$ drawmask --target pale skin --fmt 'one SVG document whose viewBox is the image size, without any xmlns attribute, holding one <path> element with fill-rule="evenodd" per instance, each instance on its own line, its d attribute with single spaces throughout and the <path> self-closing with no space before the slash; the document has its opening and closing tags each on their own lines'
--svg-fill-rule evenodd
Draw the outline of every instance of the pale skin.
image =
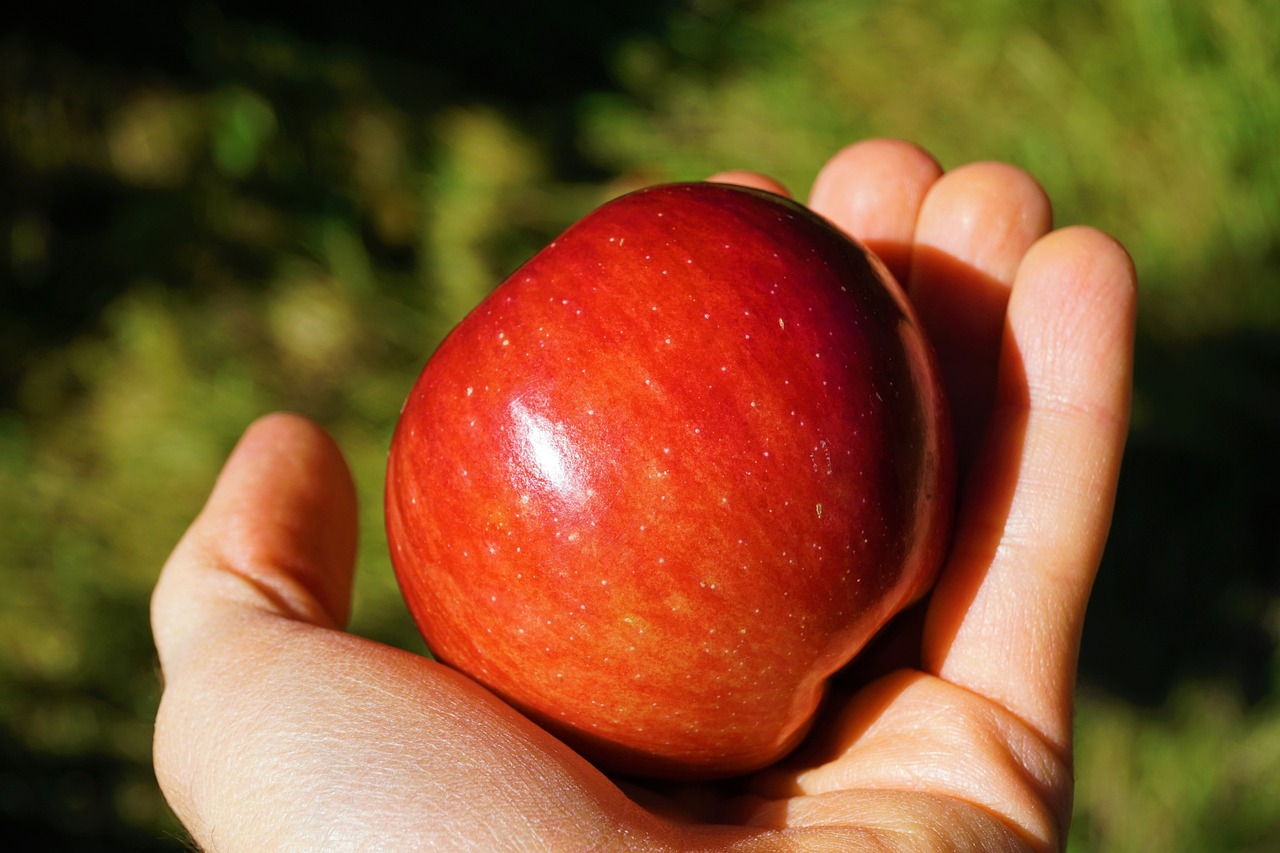
<svg viewBox="0 0 1280 853">
<path fill-rule="evenodd" d="M 152 599 L 152 623 L 165 682 L 153 753 L 159 785 L 195 841 L 206 851 L 285 850 L 1055 850 L 1064 847 L 1072 802 L 1072 714 L 1078 651 L 1085 609 L 1109 526 L 1129 413 L 1136 292 L 1134 265 L 1119 243 L 1090 227 L 1052 228 L 1049 200 L 1034 179 L 1012 165 L 977 163 L 944 171 L 929 154 L 906 142 L 873 139 L 844 148 L 819 173 L 807 203 L 879 253 L 903 282 L 938 350 L 954 411 L 964 473 L 954 542 L 934 593 L 913 624 L 915 652 L 866 685 L 837 691 L 808 744 L 790 760 L 731 786 L 663 787 L 614 781 L 471 680 L 427 659 L 346 633 L 357 537 L 354 487 L 342 454 L 326 433 L 304 418 L 277 413 L 252 424 L 231 456 L 206 505 L 165 566 Z M 713 178 L 784 192 L 761 175 L 734 171 Z"/>
</svg>

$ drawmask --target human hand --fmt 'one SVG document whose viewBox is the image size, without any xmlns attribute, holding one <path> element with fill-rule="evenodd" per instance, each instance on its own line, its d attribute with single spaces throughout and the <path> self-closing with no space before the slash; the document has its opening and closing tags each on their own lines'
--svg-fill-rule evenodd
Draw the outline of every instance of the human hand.
<svg viewBox="0 0 1280 853">
<path fill-rule="evenodd" d="M 340 451 L 320 429 L 297 416 L 272 415 L 251 426 L 225 467 L 207 505 L 166 564 L 153 598 L 152 621 L 165 683 L 154 743 L 157 778 L 176 813 L 204 850 L 341 849 L 662 849 L 1057 848 L 1064 845 L 1071 801 L 1071 713 L 1081 624 L 1109 524 L 1127 422 L 1135 306 L 1134 270 L 1121 246 L 1090 228 L 1050 230 L 1049 202 L 1031 177 L 1006 165 L 977 164 L 944 173 L 927 154 L 903 142 L 873 141 L 849 147 L 832 159 L 815 182 L 809 205 L 875 249 L 904 284 L 939 353 L 953 408 L 964 476 L 954 543 L 936 589 L 921 610 L 909 657 L 858 690 L 841 683 L 809 741 L 789 760 L 746 779 L 674 791 L 613 781 L 473 681 L 435 662 L 345 633 L 356 541 L 354 489 Z M 781 191 L 761 176 L 731 172 L 716 178 Z"/>
</svg>

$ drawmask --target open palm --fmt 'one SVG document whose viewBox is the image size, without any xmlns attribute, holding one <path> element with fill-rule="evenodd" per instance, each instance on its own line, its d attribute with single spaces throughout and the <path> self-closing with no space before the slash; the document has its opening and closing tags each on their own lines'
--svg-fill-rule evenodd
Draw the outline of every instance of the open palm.
<svg viewBox="0 0 1280 853">
<path fill-rule="evenodd" d="M 1029 175 L 1003 164 L 975 164 L 944 173 L 928 154 L 904 142 L 870 141 L 846 148 L 827 164 L 813 187 L 809 205 L 873 248 L 902 280 L 938 350 L 954 411 L 964 477 L 953 549 L 931 598 L 893 631 L 895 641 L 862 665 L 879 667 L 870 683 L 841 682 L 809 741 L 785 763 L 727 785 L 674 789 L 614 781 L 474 682 L 437 663 L 345 633 L 357 536 L 354 490 L 340 452 L 326 434 L 303 418 L 274 414 L 253 425 L 232 455 L 205 509 L 168 560 L 153 597 L 153 626 L 165 681 L 154 746 L 157 778 L 175 811 L 204 850 L 623 849 L 1057 849 L 1065 843 L 1072 796 L 1071 731 L 1075 670 L 1084 613 L 1108 528 L 1128 416 L 1135 304 L 1135 272 L 1123 248 L 1094 229 L 1051 230 L 1050 203 Z M 715 178 L 783 191 L 765 177 L 728 172 Z"/>
</svg>

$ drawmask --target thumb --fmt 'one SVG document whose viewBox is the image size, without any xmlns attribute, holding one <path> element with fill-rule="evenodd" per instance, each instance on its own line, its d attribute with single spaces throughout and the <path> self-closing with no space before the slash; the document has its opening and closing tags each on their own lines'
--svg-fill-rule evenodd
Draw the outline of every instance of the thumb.
<svg viewBox="0 0 1280 853">
<path fill-rule="evenodd" d="M 248 610 L 327 627 L 344 627 L 349 613 L 357 534 L 355 489 L 349 470 L 336 444 L 320 427 L 300 416 L 274 413 L 257 421 L 246 431 L 225 466 L 206 505 L 166 563 L 152 598 L 152 627 L 163 670 L 177 664 L 192 638 L 206 634 L 218 621 L 241 618 Z"/>
</svg>

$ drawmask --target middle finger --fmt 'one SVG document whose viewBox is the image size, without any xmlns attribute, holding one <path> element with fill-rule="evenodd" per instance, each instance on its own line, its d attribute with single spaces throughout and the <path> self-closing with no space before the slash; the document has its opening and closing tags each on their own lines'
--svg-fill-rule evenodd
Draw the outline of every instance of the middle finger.
<svg viewBox="0 0 1280 853">
<path fill-rule="evenodd" d="M 938 353 L 943 377 L 952 405 L 954 428 L 963 471 L 973 452 L 990 411 L 994 390 L 997 358 L 1009 294 L 1020 261 L 1032 244 L 1051 229 L 1052 214 L 1048 197 L 1038 183 L 1023 170 L 1001 163 L 976 163 L 953 169 L 933 184 L 923 202 L 917 222 L 907 292 Z"/>
</svg>

